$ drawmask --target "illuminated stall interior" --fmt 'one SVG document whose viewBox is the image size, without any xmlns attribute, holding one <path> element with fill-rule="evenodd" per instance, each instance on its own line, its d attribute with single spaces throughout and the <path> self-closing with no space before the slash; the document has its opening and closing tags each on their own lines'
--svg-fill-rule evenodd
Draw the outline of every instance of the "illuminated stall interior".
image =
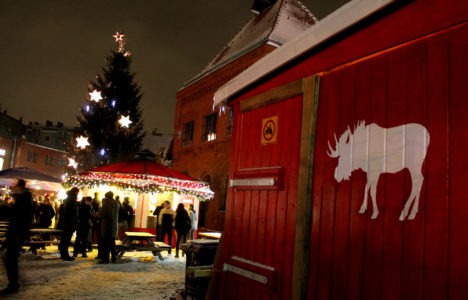
<svg viewBox="0 0 468 300">
<path fill-rule="evenodd" d="M 173 209 L 180 203 L 184 203 L 186 209 L 190 203 L 198 210 L 199 202 L 211 199 L 214 195 L 206 182 L 199 181 L 191 177 L 173 170 L 154 161 L 146 159 L 138 159 L 130 161 L 101 167 L 89 171 L 81 172 L 76 175 L 68 177 L 63 184 L 67 189 L 75 186 L 81 189 L 83 196 L 89 196 L 94 197 L 94 193 L 98 192 L 101 201 L 107 191 L 111 191 L 123 201 L 124 197 L 128 197 L 130 203 L 133 207 L 135 212 L 134 224 L 134 228 L 154 228 L 155 224 L 152 214 L 157 205 L 166 200 L 170 201 Z"/>
</svg>

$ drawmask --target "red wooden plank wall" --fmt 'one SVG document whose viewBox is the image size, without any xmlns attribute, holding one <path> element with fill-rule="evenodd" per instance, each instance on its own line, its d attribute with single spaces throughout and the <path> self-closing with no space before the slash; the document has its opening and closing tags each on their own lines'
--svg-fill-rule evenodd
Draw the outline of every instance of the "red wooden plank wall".
<svg viewBox="0 0 468 300">
<path fill-rule="evenodd" d="M 299 154 L 302 102 L 302 98 L 298 96 L 288 100 L 244 113 L 236 113 L 234 123 L 239 134 L 235 139 L 230 178 L 233 178 L 233 172 L 244 169 L 278 166 L 283 167 L 283 188 L 278 191 L 254 190 L 237 190 L 229 189 L 229 198 L 223 244 L 224 262 L 234 255 L 254 262 L 273 267 L 275 271 L 276 285 L 272 288 L 266 288 L 261 284 L 224 271 L 222 278 L 222 288 L 220 298 L 225 299 L 289 299 L 291 290 L 292 268 L 295 232 L 295 210 L 297 194 L 298 158 Z M 266 145 L 261 145 L 262 119 L 278 115 L 278 139 L 277 143 Z"/>
<path fill-rule="evenodd" d="M 468 100 L 466 93 L 468 62 L 468 25 L 461 25 L 432 36 L 342 67 L 323 74 L 321 81 L 314 164 L 314 178 L 308 299 L 468 299 L 468 259 L 465 252 L 468 247 L 468 199 L 466 191 L 468 184 Z M 359 120 L 389 128 L 408 123 L 419 123 L 426 127 L 430 135 L 430 143 L 423 168 L 424 182 L 421 193 L 419 211 L 414 220 L 398 221 L 399 215 L 411 191 L 412 181 L 408 169 L 392 174 L 381 174 L 377 189 L 377 202 L 380 213 L 376 220 L 371 219 L 372 207 L 370 201 L 365 214 L 358 214 L 364 195 L 367 174 L 361 170 L 353 172 L 349 181 L 336 182 L 333 175 L 338 160 L 327 155 L 328 141 L 334 146 L 334 133 L 339 137 L 349 126 L 352 130 Z"/>
</svg>

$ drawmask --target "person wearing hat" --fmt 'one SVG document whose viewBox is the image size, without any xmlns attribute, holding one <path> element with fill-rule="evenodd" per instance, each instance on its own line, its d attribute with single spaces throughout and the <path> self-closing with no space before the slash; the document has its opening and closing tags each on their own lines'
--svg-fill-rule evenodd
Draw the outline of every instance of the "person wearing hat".
<svg viewBox="0 0 468 300">
<path fill-rule="evenodd" d="M 78 187 L 74 187 L 67 192 L 67 197 L 63 202 L 60 215 L 61 219 L 61 226 L 62 232 L 59 246 L 61 258 L 65 261 L 71 261 L 76 260 L 69 255 L 68 249 L 72 236 L 74 232 L 77 228 L 78 218 L 78 212 L 77 199 L 79 191 Z"/>
<path fill-rule="evenodd" d="M 16 185 L 12 188 L 14 193 L 12 202 L 10 203 L 9 212 L 9 224 L 6 241 L 6 250 L 4 258 L 4 262 L 8 280 L 8 286 L 4 289 L 0 290 L 0 295 L 5 295 L 17 292 L 19 288 L 18 275 L 18 261 L 19 251 L 22 247 L 23 243 L 29 238 L 29 230 L 32 224 L 33 218 L 33 198 L 31 192 L 26 187 L 26 182 L 22 179 L 18 179 Z"/>
</svg>

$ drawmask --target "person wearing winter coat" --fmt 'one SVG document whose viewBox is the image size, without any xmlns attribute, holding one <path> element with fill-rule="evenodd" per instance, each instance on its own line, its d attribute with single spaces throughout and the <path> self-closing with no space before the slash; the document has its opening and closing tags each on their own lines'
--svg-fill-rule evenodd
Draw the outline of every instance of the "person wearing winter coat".
<svg viewBox="0 0 468 300">
<path fill-rule="evenodd" d="M 111 261 L 114 263 L 117 257 L 116 252 L 115 239 L 117 238 L 118 230 L 118 225 L 119 205 L 117 201 L 113 198 L 113 193 L 109 191 L 105 195 L 105 197 L 102 202 L 102 206 L 99 212 L 99 216 L 101 221 L 101 239 L 103 244 L 102 249 L 101 261 L 99 263 L 105 264 L 109 263 L 109 253 L 111 256 Z"/>
<path fill-rule="evenodd" d="M 52 224 L 52 219 L 53 219 L 55 215 L 55 211 L 53 207 L 50 202 L 49 198 L 45 197 L 38 207 L 38 228 L 49 228 Z"/>
<path fill-rule="evenodd" d="M 67 197 L 64 201 L 61 207 L 60 212 L 59 229 L 63 230 L 62 232 L 59 246 L 61 258 L 65 261 L 72 261 L 75 259 L 69 255 L 68 248 L 73 234 L 77 227 L 78 219 L 78 210 L 77 201 L 79 190 L 77 187 L 74 187 L 67 192 Z"/>
<path fill-rule="evenodd" d="M 129 198 L 125 196 L 123 203 L 120 207 L 119 214 L 119 240 L 123 240 L 125 232 L 127 232 L 132 223 L 134 215 L 134 211 L 132 206 L 130 205 Z"/>
<path fill-rule="evenodd" d="M 165 242 L 164 241 L 164 239 L 167 234 L 168 237 L 168 244 L 171 245 L 172 243 L 172 232 L 174 224 L 174 212 L 171 208 L 171 204 L 167 199 L 164 203 L 164 207 L 160 212 L 158 218 L 158 223 L 161 229 L 161 241 Z M 168 254 L 171 254 L 171 247 L 168 251 Z"/>
<path fill-rule="evenodd" d="M 179 203 L 176 210 L 175 222 L 175 226 L 177 234 L 176 249 L 176 253 L 175 258 L 179 257 L 179 252 L 180 242 L 186 243 L 187 238 L 187 234 L 191 227 L 191 221 L 187 211 L 184 207 L 183 203 Z M 183 257 L 183 252 L 182 255 Z"/>
<path fill-rule="evenodd" d="M 13 197 L 8 207 L 9 223 L 6 240 L 4 261 L 8 282 L 8 286 L 0 291 L 0 296 L 16 293 L 19 289 L 18 274 L 18 261 L 19 251 L 22 247 L 23 243 L 29 238 L 29 230 L 33 221 L 33 198 L 31 192 L 26 187 L 26 183 L 23 179 L 19 179 L 14 187 L 12 188 L 14 192 Z"/>
<path fill-rule="evenodd" d="M 82 257 L 87 257 L 87 253 L 88 236 L 89 232 L 92 227 L 92 219 L 94 212 L 91 205 L 92 199 L 91 197 L 83 197 L 81 202 L 78 207 L 78 222 L 74 247 L 73 257 L 77 257 L 79 253 L 82 254 Z"/>
<path fill-rule="evenodd" d="M 198 219 L 197 212 L 194 208 L 194 204 L 190 204 L 188 212 L 191 220 L 191 227 L 188 234 L 188 238 L 189 240 L 193 240 L 194 238 L 194 234 L 198 226 Z"/>
</svg>

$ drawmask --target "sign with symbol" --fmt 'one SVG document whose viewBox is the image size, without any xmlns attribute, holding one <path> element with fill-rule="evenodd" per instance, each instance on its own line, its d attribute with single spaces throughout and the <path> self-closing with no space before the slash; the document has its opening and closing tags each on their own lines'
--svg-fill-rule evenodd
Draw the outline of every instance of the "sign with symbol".
<svg viewBox="0 0 468 300">
<path fill-rule="evenodd" d="M 262 127 L 261 144 L 263 145 L 267 144 L 276 143 L 277 141 L 278 123 L 278 119 L 277 115 L 272 117 L 262 119 Z"/>
</svg>

